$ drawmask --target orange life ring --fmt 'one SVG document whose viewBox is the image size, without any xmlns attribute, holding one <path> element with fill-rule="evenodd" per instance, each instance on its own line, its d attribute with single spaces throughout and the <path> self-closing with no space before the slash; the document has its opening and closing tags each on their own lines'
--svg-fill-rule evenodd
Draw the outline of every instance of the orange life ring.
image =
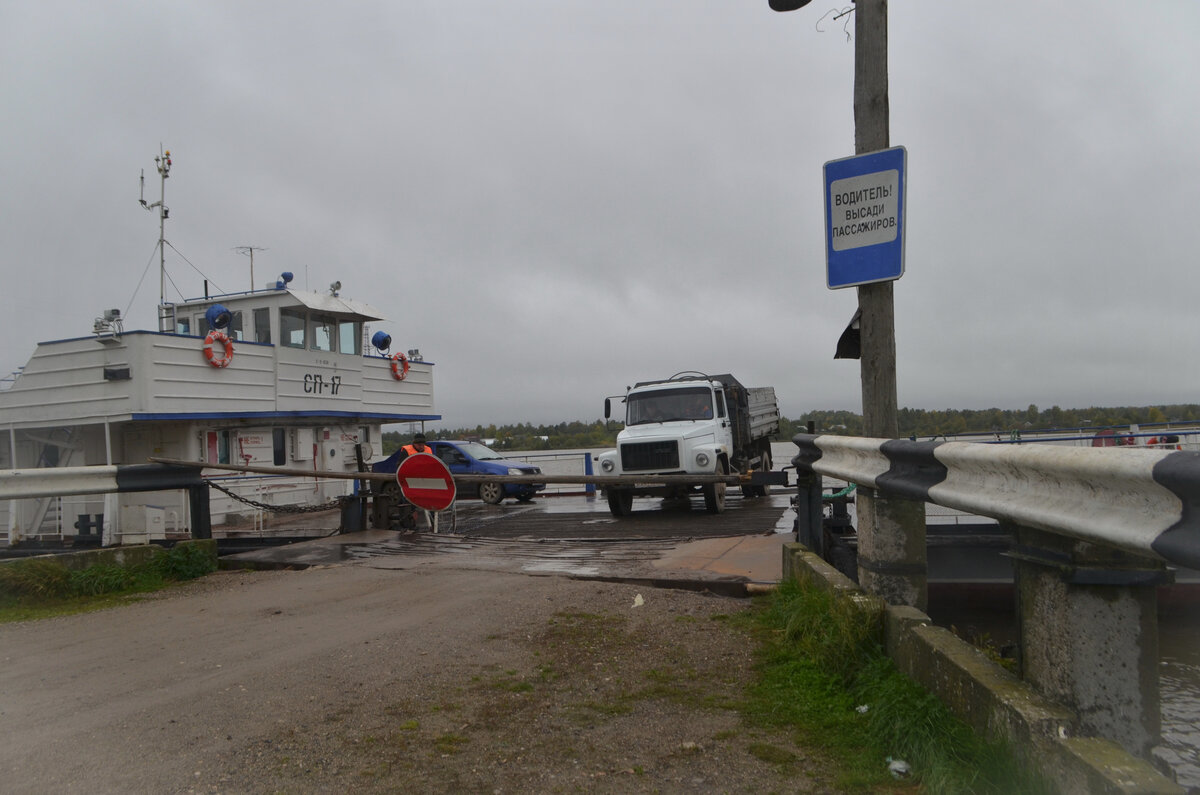
<svg viewBox="0 0 1200 795">
<path fill-rule="evenodd" d="M 233 357 L 234 351 L 232 340 L 223 331 L 213 329 L 206 335 L 204 346 L 204 355 L 206 359 L 213 367 L 222 368 L 227 367 Z M 224 350 L 224 356 L 215 356 L 213 350 L 214 343 L 223 344 Z"/>
<path fill-rule="evenodd" d="M 399 352 L 391 356 L 391 370 L 393 375 L 396 380 L 404 380 L 409 372 L 410 366 L 407 356 L 403 352 Z"/>
</svg>

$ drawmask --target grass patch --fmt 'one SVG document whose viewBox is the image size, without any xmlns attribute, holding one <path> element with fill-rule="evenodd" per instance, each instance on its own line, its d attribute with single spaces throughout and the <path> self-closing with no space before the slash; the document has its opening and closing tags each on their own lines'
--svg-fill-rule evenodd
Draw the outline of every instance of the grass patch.
<svg viewBox="0 0 1200 795">
<path fill-rule="evenodd" d="M 217 563 L 208 550 L 197 544 L 180 544 L 168 550 L 159 550 L 146 561 L 131 565 L 100 563 L 81 569 L 72 569 L 53 558 L 33 558 L 0 564 L 0 622 L 19 621 L 88 612 L 127 603 L 129 596 L 155 591 L 214 571 Z"/>
<path fill-rule="evenodd" d="M 903 759 L 912 767 L 911 783 L 930 793 L 1050 793 L 1051 788 L 1022 766 L 999 744 L 987 742 L 951 714 L 939 700 L 898 671 L 876 639 L 876 630 L 845 600 L 837 600 L 828 592 L 789 581 L 761 602 L 755 617 L 762 641 L 757 680 L 745 705 L 747 717 L 762 725 L 793 728 L 799 744 L 822 748 L 838 762 L 843 771 L 838 784 L 849 791 L 870 791 L 898 786 L 888 772 L 886 758 Z"/>
<path fill-rule="evenodd" d="M 434 749 L 440 753 L 448 755 L 457 753 L 461 751 L 463 746 L 469 742 L 469 738 L 455 733 L 447 733 L 438 736 L 434 740 Z"/>
<path fill-rule="evenodd" d="M 502 678 L 494 681 L 491 685 L 495 688 L 503 691 L 515 693 L 524 693 L 533 691 L 534 687 L 531 682 L 510 678 Z"/>
<path fill-rule="evenodd" d="M 789 767 L 797 761 L 797 754 L 774 745 L 762 743 L 751 743 L 746 750 L 753 756 L 762 761 L 782 767 Z"/>
</svg>

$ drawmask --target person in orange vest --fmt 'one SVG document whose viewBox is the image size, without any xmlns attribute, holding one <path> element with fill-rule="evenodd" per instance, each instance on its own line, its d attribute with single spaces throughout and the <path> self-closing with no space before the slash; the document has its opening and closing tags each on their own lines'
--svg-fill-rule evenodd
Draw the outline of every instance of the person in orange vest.
<svg viewBox="0 0 1200 795">
<path fill-rule="evenodd" d="M 430 449 L 425 445 L 425 435 L 419 432 L 414 435 L 412 442 L 409 445 L 405 445 L 402 449 L 405 454 L 405 458 L 410 455 L 421 453 L 431 453 Z"/>
<path fill-rule="evenodd" d="M 432 450 L 426 445 L 425 435 L 421 432 L 417 432 L 413 437 L 411 443 L 402 447 L 398 463 L 415 454 L 426 453 L 432 454 Z M 425 512 L 410 505 L 412 509 L 412 527 L 428 527 L 429 521 Z"/>
</svg>

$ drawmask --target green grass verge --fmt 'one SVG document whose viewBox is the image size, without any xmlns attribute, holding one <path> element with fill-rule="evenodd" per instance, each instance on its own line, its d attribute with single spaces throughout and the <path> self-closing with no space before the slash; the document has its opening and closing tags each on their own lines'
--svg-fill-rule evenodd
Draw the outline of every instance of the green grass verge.
<svg viewBox="0 0 1200 795">
<path fill-rule="evenodd" d="M 746 717 L 760 725 L 789 727 L 796 732 L 798 744 L 817 747 L 827 752 L 843 769 L 838 785 L 849 792 L 916 789 L 932 793 L 1047 793 L 1053 790 L 1014 758 L 1002 744 L 987 742 L 959 720 L 936 698 L 897 670 L 877 640 L 877 627 L 872 626 L 852 606 L 824 591 L 787 581 L 770 597 L 764 597 L 752 617 L 762 642 L 757 680 L 746 703 Z M 888 770 L 888 758 L 907 761 L 911 773 L 897 781 Z"/>
<path fill-rule="evenodd" d="M 162 550 L 145 562 L 133 565 L 98 564 L 74 571 L 53 558 L 35 558 L 10 562 L 0 566 L 0 623 L 51 617 L 104 609 L 126 602 L 131 595 L 151 592 L 216 570 L 216 562 L 208 552 L 194 545 L 179 545 L 168 550 Z"/>
</svg>

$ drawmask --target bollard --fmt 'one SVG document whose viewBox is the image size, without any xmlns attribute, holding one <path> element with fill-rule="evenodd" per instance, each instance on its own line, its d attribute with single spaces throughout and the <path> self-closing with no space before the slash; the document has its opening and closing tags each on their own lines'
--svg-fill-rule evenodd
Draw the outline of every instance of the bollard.
<svg viewBox="0 0 1200 795">
<path fill-rule="evenodd" d="M 79 537 L 86 537 L 92 536 L 99 538 L 102 533 L 104 518 L 104 513 L 95 514 L 94 518 L 89 514 L 81 514 L 77 515 L 77 520 L 74 524 L 74 528 L 79 530 Z"/>
<path fill-rule="evenodd" d="M 345 533 L 358 532 L 366 530 L 366 497 L 358 493 L 342 498 L 340 505 L 340 525 L 338 529 L 339 533 Z"/>
<path fill-rule="evenodd" d="M 188 487 L 191 516 L 191 538 L 196 539 L 212 539 L 212 534 L 209 495 L 209 488 L 207 482 L 203 482 L 197 485 L 192 485 Z"/>
</svg>

